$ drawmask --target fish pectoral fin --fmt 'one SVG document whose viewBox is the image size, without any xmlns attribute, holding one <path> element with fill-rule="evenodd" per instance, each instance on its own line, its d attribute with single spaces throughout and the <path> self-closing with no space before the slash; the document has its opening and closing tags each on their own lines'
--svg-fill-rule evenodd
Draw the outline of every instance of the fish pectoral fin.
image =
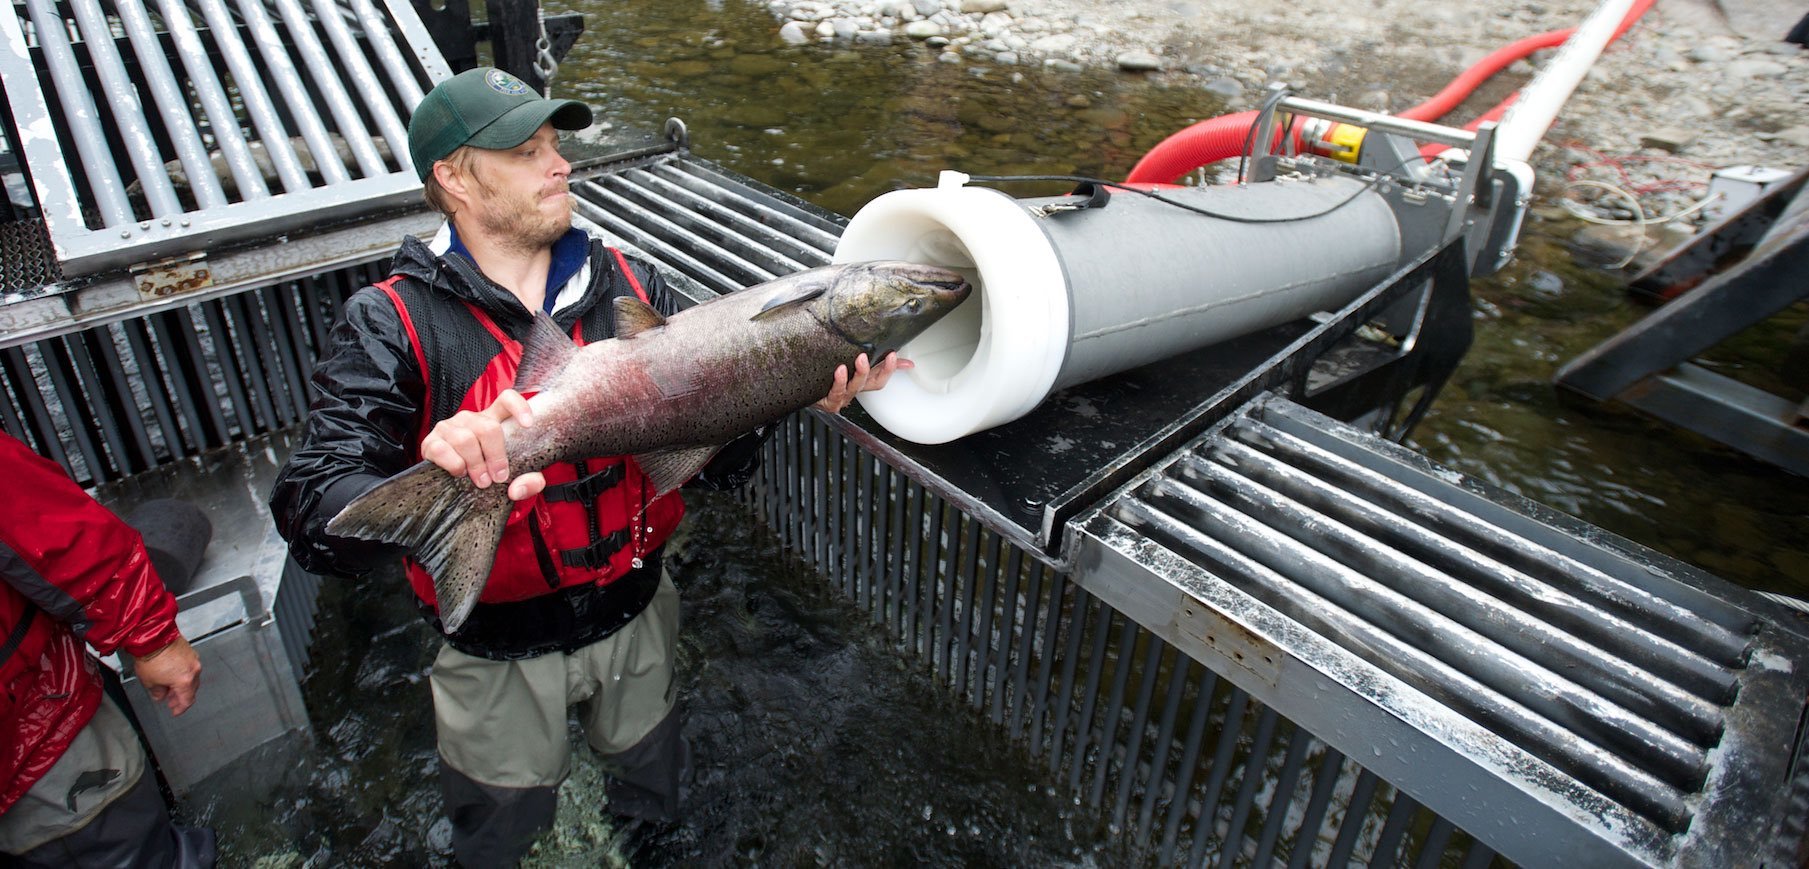
<svg viewBox="0 0 1809 869">
<path fill-rule="evenodd" d="M 532 328 L 523 346 L 523 353 L 515 378 L 514 388 L 519 392 L 539 392 L 544 384 L 552 382 L 576 354 L 576 347 L 545 312 L 535 311 Z"/>
<path fill-rule="evenodd" d="M 699 473 L 720 449 L 721 445 L 696 448 L 661 450 L 635 455 L 633 459 L 655 487 L 655 497 L 674 491 Z"/>
<path fill-rule="evenodd" d="M 757 320 L 762 319 L 788 307 L 808 301 L 822 295 L 829 289 L 831 282 L 825 279 L 800 277 L 795 283 L 783 290 L 774 294 L 750 319 Z"/>
<path fill-rule="evenodd" d="M 666 325 L 666 318 L 645 302 L 630 296 L 619 296 L 614 299 L 615 329 L 615 338 L 631 338 L 643 332 Z"/>
</svg>

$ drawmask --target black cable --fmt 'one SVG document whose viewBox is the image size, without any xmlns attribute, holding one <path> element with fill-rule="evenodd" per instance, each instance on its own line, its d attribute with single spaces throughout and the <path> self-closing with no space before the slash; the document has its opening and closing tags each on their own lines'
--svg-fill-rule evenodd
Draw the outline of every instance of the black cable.
<svg viewBox="0 0 1809 869">
<path fill-rule="evenodd" d="M 1275 108 L 1287 96 L 1287 91 L 1278 88 L 1268 94 L 1259 108 L 1256 116 L 1246 130 L 1246 134 L 1239 155 L 1236 177 L 1240 183 L 1245 179 L 1246 160 L 1253 158 L 1256 145 L 1254 139 L 1261 118 L 1272 113 Z"/>
<path fill-rule="evenodd" d="M 1107 187 L 1137 193 L 1186 211 L 1238 223 L 1257 224 L 1287 223 L 1313 219 L 1330 214 L 1351 203 L 1362 194 L 1374 188 L 1384 179 L 1389 177 L 1388 173 L 1377 173 L 1370 181 L 1343 200 L 1321 211 L 1307 215 L 1273 218 L 1259 218 L 1219 213 L 1168 198 L 1156 192 L 1117 182 L 1085 176 L 1063 175 L 969 176 L 969 180 L 986 183 L 1060 181 Z M 1397 164 L 1396 170 L 1415 160 L 1424 160 L 1422 156 Z"/>
</svg>

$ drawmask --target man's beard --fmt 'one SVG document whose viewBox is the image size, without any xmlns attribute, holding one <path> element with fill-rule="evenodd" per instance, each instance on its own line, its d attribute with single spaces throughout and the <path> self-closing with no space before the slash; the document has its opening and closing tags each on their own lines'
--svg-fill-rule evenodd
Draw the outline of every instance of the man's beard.
<svg viewBox="0 0 1809 869">
<path fill-rule="evenodd" d="M 548 187 L 528 194 L 493 188 L 479 179 L 478 183 L 488 195 L 476 215 L 479 224 L 486 234 L 503 246 L 521 253 L 533 253 L 548 248 L 571 229 L 569 193 L 565 208 L 553 216 L 546 216 L 536 205 L 553 191 Z M 560 184 L 560 191 L 565 191 L 567 186 Z"/>
</svg>

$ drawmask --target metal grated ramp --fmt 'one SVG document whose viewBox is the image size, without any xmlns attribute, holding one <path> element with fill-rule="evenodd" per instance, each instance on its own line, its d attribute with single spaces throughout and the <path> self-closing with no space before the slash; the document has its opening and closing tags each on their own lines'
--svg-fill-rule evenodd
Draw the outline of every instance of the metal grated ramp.
<svg viewBox="0 0 1809 869">
<path fill-rule="evenodd" d="M 1261 397 L 1084 518 L 1077 571 L 1092 591 L 1226 675 L 1274 708 L 1515 861 L 1530 865 L 1752 865 L 1780 859 L 1767 851 L 1793 821 L 1790 801 L 1809 680 L 1809 639 L 1796 615 L 1685 565 L 1534 504 L 1439 468 L 1423 457 L 1274 396 Z"/>
<path fill-rule="evenodd" d="M 427 88 L 451 72 L 408 2 L 355 0 L 22 0 L 0 15 L 0 72 L 37 204 L 65 275 L 77 276 L 293 231 L 412 202 L 420 186 L 406 159 L 406 118 Z"/>
</svg>

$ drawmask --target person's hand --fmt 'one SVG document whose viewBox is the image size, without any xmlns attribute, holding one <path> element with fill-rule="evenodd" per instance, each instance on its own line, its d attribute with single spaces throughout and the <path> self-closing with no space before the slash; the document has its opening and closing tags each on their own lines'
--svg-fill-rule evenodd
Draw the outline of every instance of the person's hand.
<svg viewBox="0 0 1809 869">
<path fill-rule="evenodd" d="M 877 367 L 871 367 L 867 354 L 863 353 L 856 358 L 852 377 L 846 365 L 838 366 L 830 392 L 814 404 L 816 408 L 832 414 L 838 414 L 850 403 L 859 392 L 881 390 L 896 371 L 913 368 L 915 363 L 900 357 L 894 352 L 886 355 Z"/>
<path fill-rule="evenodd" d="M 462 411 L 438 423 L 422 441 L 420 451 L 422 458 L 435 464 L 454 477 L 468 476 L 477 487 L 486 488 L 493 483 L 509 483 L 508 494 L 511 499 L 520 500 L 539 494 L 545 487 L 545 477 L 538 471 L 522 474 L 511 481 L 504 441 L 503 423 L 512 418 L 523 428 L 531 426 L 533 418 L 528 401 L 512 388 L 503 391 L 491 405 L 482 411 Z"/>
<path fill-rule="evenodd" d="M 134 659 L 133 670 L 153 701 L 165 704 L 173 715 L 181 715 L 193 704 L 199 685 L 199 678 L 202 667 L 197 655 L 186 639 L 180 637 L 162 648 Z"/>
</svg>

